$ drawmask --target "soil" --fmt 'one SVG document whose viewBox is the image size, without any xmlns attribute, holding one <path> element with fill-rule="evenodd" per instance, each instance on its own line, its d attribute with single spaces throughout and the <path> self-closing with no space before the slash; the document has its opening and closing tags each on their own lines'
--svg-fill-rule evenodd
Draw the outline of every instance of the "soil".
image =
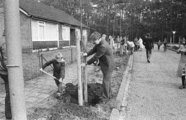
<svg viewBox="0 0 186 120">
<path fill-rule="evenodd" d="M 39 106 L 36 106 L 31 109 L 29 109 L 28 114 L 28 120 L 108 120 L 112 109 L 117 107 L 117 102 L 115 99 L 119 90 L 120 85 L 122 81 L 123 75 L 124 70 L 126 69 L 126 64 L 127 66 L 129 56 L 128 55 L 122 56 L 118 56 L 118 54 L 115 58 L 116 67 L 113 73 L 111 87 L 112 95 L 111 99 L 107 101 L 101 102 L 93 106 L 92 105 L 88 105 L 80 106 L 75 102 L 64 102 L 64 98 L 68 101 L 69 97 L 67 94 L 65 98 L 63 95 L 63 100 L 58 98 L 57 100 L 56 96 L 56 92 L 47 99 L 39 104 Z M 102 82 L 102 72 L 100 71 L 98 66 L 96 66 L 94 71 L 88 73 L 88 83 L 91 84 L 97 83 L 101 84 Z"/>
</svg>

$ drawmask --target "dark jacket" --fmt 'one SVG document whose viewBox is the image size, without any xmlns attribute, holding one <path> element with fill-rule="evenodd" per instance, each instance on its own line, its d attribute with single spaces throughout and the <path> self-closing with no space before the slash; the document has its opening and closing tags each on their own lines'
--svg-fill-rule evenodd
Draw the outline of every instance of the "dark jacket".
<svg viewBox="0 0 186 120">
<path fill-rule="evenodd" d="M 154 46 L 153 41 L 151 37 L 146 37 L 148 38 L 144 38 L 143 43 L 146 49 L 152 49 Z"/>
<path fill-rule="evenodd" d="M 55 59 L 53 59 L 49 61 L 44 64 L 42 68 L 44 69 L 46 67 L 52 64 L 53 66 L 53 76 L 57 78 L 58 79 L 62 78 L 63 80 L 65 76 L 65 62 L 59 62 Z"/>
<path fill-rule="evenodd" d="M 4 42 L 0 47 L 0 75 L 8 75 L 7 66 L 6 68 L 7 63 L 6 52 L 5 48 L 6 50 L 6 45 Z"/>
<path fill-rule="evenodd" d="M 95 52 L 95 55 L 89 60 L 88 60 L 87 64 L 91 64 L 98 60 L 99 60 L 100 64 L 100 65 L 102 72 L 112 71 L 113 70 L 115 66 L 114 59 L 111 47 L 110 46 L 105 40 L 101 40 L 101 42 L 99 44 L 94 46 L 92 50 L 91 49 L 88 53 L 87 52 L 88 56 L 94 54 Z"/>
</svg>

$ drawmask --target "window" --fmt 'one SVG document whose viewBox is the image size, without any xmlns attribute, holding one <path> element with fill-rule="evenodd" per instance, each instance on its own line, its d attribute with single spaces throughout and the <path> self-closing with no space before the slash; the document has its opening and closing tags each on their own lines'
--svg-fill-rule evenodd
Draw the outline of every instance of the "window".
<svg viewBox="0 0 186 120">
<path fill-rule="evenodd" d="M 38 22 L 38 39 L 40 40 L 44 40 L 45 38 L 45 23 L 43 22 Z"/>
<path fill-rule="evenodd" d="M 58 41 L 59 39 L 59 38 L 58 35 L 59 37 L 58 31 L 59 33 L 58 28 L 58 24 L 51 23 L 40 21 L 32 20 L 32 41 Z"/>
<path fill-rule="evenodd" d="M 70 27 L 66 26 L 62 26 L 62 39 L 65 41 L 70 41 Z"/>
<path fill-rule="evenodd" d="M 47 23 L 45 25 L 45 41 L 55 41 L 59 39 L 58 36 L 58 25 L 57 24 Z"/>
</svg>

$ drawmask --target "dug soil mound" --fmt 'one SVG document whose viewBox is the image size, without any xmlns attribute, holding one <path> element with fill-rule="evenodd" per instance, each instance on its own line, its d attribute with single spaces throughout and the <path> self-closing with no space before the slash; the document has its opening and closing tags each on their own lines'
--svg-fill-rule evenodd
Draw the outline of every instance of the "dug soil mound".
<svg viewBox="0 0 186 120">
<path fill-rule="evenodd" d="M 104 97 L 104 93 L 102 85 L 98 83 L 92 83 L 88 84 L 88 105 L 90 105 L 94 106 L 102 101 Z M 58 98 L 62 101 L 64 102 L 62 103 L 73 103 L 77 104 L 78 102 L 78 85 L 73 85 L 72 83 L 68 83 L 66 84 L 65 93 Z"/>
<path fill-rule="evenodd" d="M 29 119 L 30 120 L 41 120 L 41 118 L 47 120 L 108 120 L 110 116 L 111 110 L 118 107 L 118 101 L 115 100 L 121 83 L 122 81 L 124 71 L 125 71 L 129 56 L 125 55 L 127 56 L 115 56 L 115 59 L 116 67 L 114 71 L 112 76 L 111 89 L 112 93 L 111 98 L 110 100 L 105 100 L 104 98 L 102 85 L 102 72 L 101 72 L 99 67 L 95 67 L 95 69 L 88 74 L 88 103 L 83 106 L 79 106 L 77 101 L 78 97 L 78 92 L 77 94 L 78 89 L 77 85 L 73 85 L 72 83 L 67 83 L 66 86 L 65 93 L 61 96 L 56 99 L 56 95 L 55 93 L 46 100 L 41 102 L 41 105 L 37 106 L 34 107 L 31 111 L 28 117 Z"/>
</svg>

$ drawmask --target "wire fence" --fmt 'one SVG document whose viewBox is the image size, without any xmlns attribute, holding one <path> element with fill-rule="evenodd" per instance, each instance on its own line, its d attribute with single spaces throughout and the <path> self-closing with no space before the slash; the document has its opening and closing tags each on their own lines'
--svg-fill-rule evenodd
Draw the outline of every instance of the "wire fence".
<svg viewBox="0 0 186 120">
<path fill-rule="evenodd" d="M 26 51 L 24 48 L 23 55 L 23 67 L 24 79 L 27 80 L 31 79 L 38 76 L 42 75 L 43 73 L 42 74 L 39 70 L 43 65 L 45 63 L 50 60 L 55 58 L 55 54 L 58 52 L 60 52 L 62 53 L 67 64 L 72 63 L 76 61 L 76 48 L 74 47 L 68 47 L 70 48 L 58 49 L 48 50 L 44 50 L 38 49 L 38 50 L 34 52 L 30 51 L 33 49 L 28 49 L 27 47 Z M 51 71 L 53 68 L 51 64 L 51 67 L 47 67 L 46 70 L 47 71 Z"/>
</svg>

